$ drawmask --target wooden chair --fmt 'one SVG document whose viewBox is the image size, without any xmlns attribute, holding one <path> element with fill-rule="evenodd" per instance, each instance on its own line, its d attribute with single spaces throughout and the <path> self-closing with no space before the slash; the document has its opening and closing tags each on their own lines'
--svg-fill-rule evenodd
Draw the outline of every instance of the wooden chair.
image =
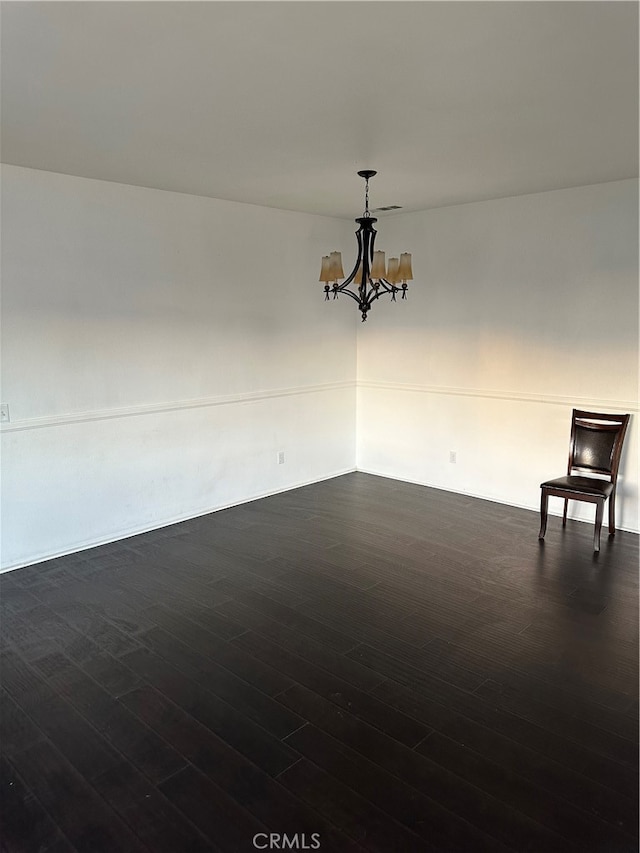
<svg viewBox="0 0 640 853">
<path fill-rule="evenodd" d="M 564 497 L 563 528 L 566 524 L 568 503 L 569 499 L 596 503 L 594 541 L 594 552 L 600 551 L 600 535 L 605 501 L 609 498 L 609 536 L 615 536 L 615 501 L 617 477 L 623 443 L 630 416 L 626 414 L 621 415 L 589 412 L 573 409 L 567 476 L 541 483 L 541 523 L 539 539 L 543 540 L 546 533 L 548 496 Z M 608 479 L 595 478 L 592 474 L 606 475 Z"/>
</svg>

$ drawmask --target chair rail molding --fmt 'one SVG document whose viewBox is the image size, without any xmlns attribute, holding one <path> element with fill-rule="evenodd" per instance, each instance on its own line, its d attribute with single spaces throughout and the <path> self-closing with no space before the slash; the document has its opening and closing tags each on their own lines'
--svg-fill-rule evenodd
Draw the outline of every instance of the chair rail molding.
<svg viewBox="0 0 640 853">
<path fill-rule="evenodd" d="M 272 399 L 343 390 L 353 390 L 356 384 L 353 380 L 285 388 L 199 398 L 187 400 L 135 405 L 123 407 L 82 411 L 49 416 L 20 419 L 0 425 L 0 434 L 19 431 L 54 427 L 80 423 L 140 416 L 185 410 L 240 404 L 247 404 Z"/>
<path fill-rule="evenodd" d="M 357 389 L 365 389 L 411 393 L 435 394 L 449 396 L 459 396 L 502 400 L 540 404 L 546 404 L 585 408 L 610 408 L 636 412 L 640 411 L 638 401 L 620 400 L 608 400 L 600 398 L 589 398 L 505 391 L 447 386 L 437 386 L 366 380 L 360 380 L 356 382 Z"/>
</svg>

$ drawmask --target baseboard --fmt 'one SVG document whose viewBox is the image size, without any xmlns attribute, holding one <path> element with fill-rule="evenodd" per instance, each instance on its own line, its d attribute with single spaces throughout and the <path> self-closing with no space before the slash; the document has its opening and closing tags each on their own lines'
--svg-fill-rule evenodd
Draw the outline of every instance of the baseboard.
<svg viewBox="0 0 640 853">
<path fill-rule="evenodd" d="M 494 497 L 467 491 L 462 492 L 444 486 L 417 480 L 396 476 L 371 469 L 357 467 L 357 471 L 363 473 L 434 489 L 475 498 L 502 505 L 527 510 L 539 515 L 540 510 L 539 506 L 522 504 L 514 502 L 508 502 Z M 639 534 L 640 530 L 616 524 L 616 529 L 635 534 Z M 581 519 L 569 518 L 569 520 L 592 525 L 594 522 L 587 519 Z M 562 517 L 562 513 L 549 510 L 548 514 L 551 516 Z"/>
<path fill-rule="evenodd" d="M 0 574 L 38 564 L 42 562 L 77 553 L 96 547 L 121 541 L 138 535 L 167 527 L 177 523 L 201 517 L 208 514 L 255 501 L 270 496 L 283 493 L 348 474 L 357 472 L 431 488 L 455 494 L 459 494 L 503 505 L 530 511 L 538 515 L 539 507 L 512 502 L 501 501 L 494 497 L 470 492 L 462 492 L 432 483 L 392 475 L 367 468 L 349 468 L 334 472 L 319 478 L 300 482 L 272 491 L 257 493 L 238 501 L 203 508 L 197 511 L 179 515 L 164 520 L 158 524 L 133 528 L 123 531 L 116 535 L 86 541 L 82 543 L 77 543 L 71 548 L 56 552 L 40 555 L 27 561 L 0 567 Z M 619 525 L 618 529 L 635 534 L 640 532 L 635 529 Z M 561 517 L 561 513 L 549 511 L 549 515 Z M 592 524 L 588 520 L 572 519 L 587 524 Z"/>
<path fill-rule="evenodd" d="M 109 544 L 186 521 L 201 517 L 208 514 L 248 503 L 278 494 L 293 490 L 355 472 L 356 468 L 346 468 L 319 478 L 298 482 L 279 489 L 257 493 L 237 501 L 225 504 L 211 506 L 163 520 L 161 523 L 124 530 L 118 534 L 74 544 L 71 548 L 52 553 L 42 554 L 27 561 L 0 567 L 0 574 L 77 553 L 96 547 Z"/>
</svg>

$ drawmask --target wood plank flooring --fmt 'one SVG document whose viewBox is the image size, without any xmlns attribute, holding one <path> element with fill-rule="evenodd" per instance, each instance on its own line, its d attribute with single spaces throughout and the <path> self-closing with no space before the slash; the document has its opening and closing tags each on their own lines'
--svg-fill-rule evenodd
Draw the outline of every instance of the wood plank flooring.
<svg viewBox="0 0 640 853">
<path fill-rule="evenodd" d="M 1 646 L 1 853 L 183 853 L 297 849 L 469 853 L 630 853 L 638 850 L 638 537 L 621 531 L 593 557 L 591 525 L 551 518 L 545 544 L 537 543 L 538 514 L 358 472 L 0 576 Z"/>
</svg>

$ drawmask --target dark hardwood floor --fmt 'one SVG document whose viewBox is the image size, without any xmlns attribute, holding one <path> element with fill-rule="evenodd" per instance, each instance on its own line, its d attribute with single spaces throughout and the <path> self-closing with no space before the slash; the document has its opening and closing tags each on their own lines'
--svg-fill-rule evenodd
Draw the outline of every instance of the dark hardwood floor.
<svg viewBox="0 0 640 853">
<path fill-rule="evenodd" d="M 2 638 L 1 791 L 3 853 L 117 853 L 318 849 L 328 851 L 529 851 L 533 853 L 625 853 L 638 850 L 638 537 L 622 531 L 594 557 L 591 525 L 551 518 L 545 543 L 539 545 L 537 513 L 358 473 L 331 480 L 0 576 Z"/>
</svg>

